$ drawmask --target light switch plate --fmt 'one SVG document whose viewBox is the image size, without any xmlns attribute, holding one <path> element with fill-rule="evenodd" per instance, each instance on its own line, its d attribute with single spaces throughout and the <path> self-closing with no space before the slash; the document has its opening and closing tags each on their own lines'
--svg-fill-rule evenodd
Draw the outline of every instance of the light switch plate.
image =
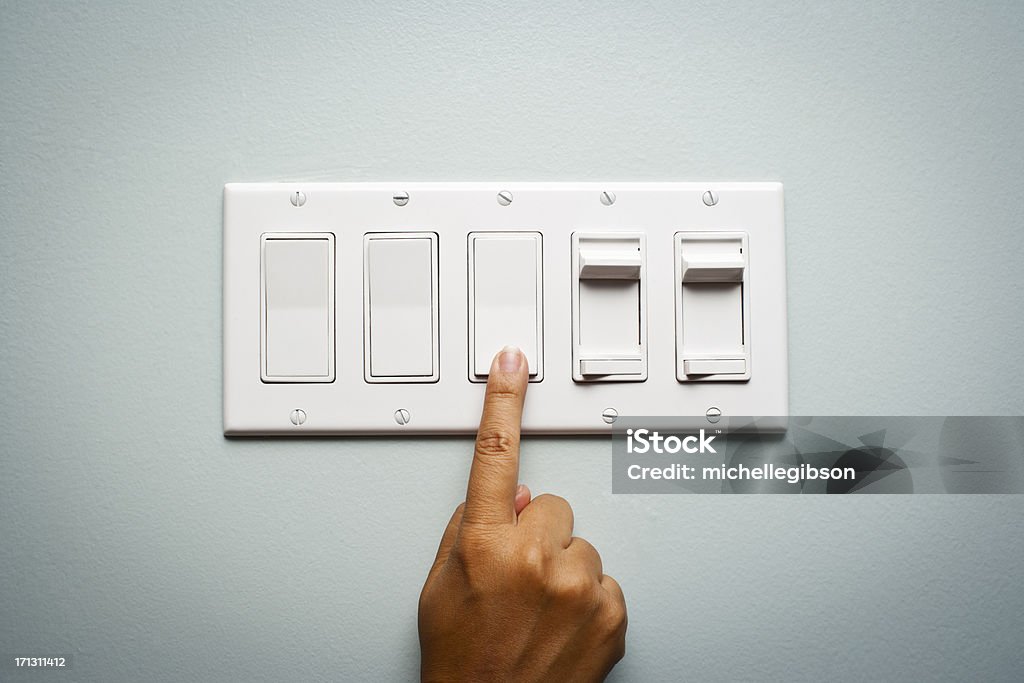
<svg viewBox="0 0 1024 683">
<path fill-rule="evenodd" d="M 224 187 L 224 348 L 224 433 L 228 435 L 471 434 L 477 429 L 485 385 L 473 378 L 470 302 L 472 285 L 469 254 L 474 238 L 490 233 L 536 236 L 542 264 L 536 278 L 544 306 L 535 333 L 540 342 L 538 380 L 529 384 L 523 421 L 524 433 L 581 434 L 610 432 L 607 416 L 705 416 L 711 408 L 726 416 L 786 416 L 788 412 L 787 330 L 783 191 L 780 183 L 452 183 L 231 183 Z M 588 238 L 605 233 L 643 235 L 642 325 L 646 377 L 639 381 L 575 381 L 573 339 L 574 233 Z M 290 382 L 262 380 L 266 335 L 264 242 L 287 238 L 290 233 L 301 239 L 323 237 L 333 250 L 329 315 L 303 319 L 334 321 L 322 343 L 300 346 L 331 351 L 329 378 Z M 742 234 L 747 250 L 742 278 L 743 360 L 690 358 L 689 371 L 705 367 L 732 374 L 709 375 L 686 381 L 677 345 L 677 305 L 682 294 L 677 234 Z M 420 305 L 412 319 L 429 321 L 436 347 L 414 351 L 430 375 L 368 383 L 367 242 L 388 233 L 417 234 L 436 251 L 403 272 L 432 274 L 410 295 L 412 302 L 435 301 L 428 317 Z M 530 291 L 518 297 L 518 319 L 530 320 L 521 308 Z M 417 327 L 409 338 L 431 339 Z M 391 304 L 404 304 L 391 291 Z M 494 300 L 492 279 L 486 298 Z"/>
</svg>

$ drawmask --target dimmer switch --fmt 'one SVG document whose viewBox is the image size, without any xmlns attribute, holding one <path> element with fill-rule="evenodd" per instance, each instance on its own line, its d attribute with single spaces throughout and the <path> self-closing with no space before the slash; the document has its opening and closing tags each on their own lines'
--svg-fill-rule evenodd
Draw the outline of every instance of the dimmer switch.
<svg viewBox="0 0 1024 683">
<path fill-rule="evenodd" d="M 646 269 L 645 236 L 641 233 L 573 233 L 571 241 L 572 259 L 572 375 L 575 382 L 616 381 L 644 381 L 647 377 L 646 309 Z"/>
<path fill-rule="evenodd" d="M 506 345 L 516 345 L 523 351 L 528 363 L 530 381 L 537 382 L 543 380 L 543 296 L 542 235 L 536 232 L 475 232 L 469 234 L 469 379 L 473 382 L 486 382 L 494 355 Z"/>
<path fill-rule="evenodd" d="M 680 232 L 675 234 L 676 310 L 676 375 L 679 382 L 710 381 L 742 381 L 750 378 L 748 250 L 746 232 Z"/>
</svg>

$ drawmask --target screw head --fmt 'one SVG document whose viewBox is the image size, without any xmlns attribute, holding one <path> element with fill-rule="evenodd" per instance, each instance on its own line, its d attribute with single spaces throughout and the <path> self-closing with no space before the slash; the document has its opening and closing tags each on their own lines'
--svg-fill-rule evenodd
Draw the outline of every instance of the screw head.
<svg viewBox="0 0 1024 683">
<path fill-rule="evenodd" d="M 601 193 L 600 200 L 603 205 L 607 206 L 611 206 L 616 201 L 616 197 L 615 193 L 609 191 L 605 191 Z"/>
<path fill-rule="evenodd" d="M 513 196 L 511 192 L 506 190 L 500 191 L 497 195 L 497 202 L 502 206 L 507 206 L 511 204 L 513 200 Z"/>
<path fill-rule="evenodd" d="M 722 414 L 720 409 L 713 406 L 707 409 L 706 416 L 708 422 L 713 424 L 719 422 Z"/>
<path fill-rule="evenodd" d="M 296 191 L 290 194 L 290 201 L 294 207 L 302 207 L 306 202 L 306 196 L 304 192 L 300 191 Z"/>
<path fill-rule="evenodd" d="M 290 414 L 290 420 L 294 426 L 298 426 L 302 425 L 307 419 L 307 415 L 304 410 L 298 409 L 294 409 Z"/>
<path fill-rule="evenodd" d="M 394 416 L 396 423 L 403 426 L 409 423 L 411 419 L 411 413 L 406 409 L 399 409 L 395 411 Z"/>
<path fill-rule="evenodd" d="M 408 203 L 409 199 L 409 193 L 402 191 L 396 192 L 393 196 L 393 201 L 395 205 L 400 206 L 404 206 Z"/>
<path fill-rule="evenodd" d="M 712 190 L 707 190 L 702 196 L 703 203 L 707 206 L 711 207 L 717 205 L 719 198 L 718 193 Z"/>
<path fill-rule="evenodd" d="M 602 413 L 602 418 L 605 423 L 611 424 L 615 422 L 618 416 L 617 410 L 613 408 L 606 408 Z"/>
</svg>

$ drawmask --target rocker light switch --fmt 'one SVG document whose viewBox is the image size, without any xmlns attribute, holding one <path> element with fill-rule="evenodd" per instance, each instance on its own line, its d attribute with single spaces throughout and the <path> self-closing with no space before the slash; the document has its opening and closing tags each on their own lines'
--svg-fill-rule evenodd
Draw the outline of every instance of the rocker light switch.
<svg viewBox="0 0 1024 683">
<path fill-rule="evenodd" d="M 506 345 L 517 345 L 527 357 L 530 381 L 539 383 L 543 378 L 543 313 L 542 236 L 536 232 L 469 233 L 469 356 L 470 360 L 469 379 L 474 382 L 486 382 L 493 356 Z"/>
<path fill-rule="evenodd" d="M 643 233 L 573 233 L 571 242 L 573 282 L 572 294 L 573 340 L 572 348 L 573 380 L 577 382 L 608 381 L 644 381 L 647 377 L 646 326 L 645 237 Z"/>
<path fill-rule="evenodd" d="M 746 232 L 680 232 L 675 235 L 676 287 L 676 375 L 679 382 L 708 381 L 743 381 L 750 379 L 749 356 L 749 289 L 747 281 L 748 250 Z"/>
<path fill-rule="evenodd" d="M 438 310 L 437 235 L 433 233 L 368 233 L 364 240 L 364 306 L 365 380 L 372 383 L 404 383 L 433 382 L 438 380 Z"/>
<path fill-rule="evenodd" d="M 265 233 L 261 235 L 261 327 L 261 378 L 264 383 L 293 383 L 334 382 L 334 235 L 329 233 L 296 233 Z"/>
</svg>

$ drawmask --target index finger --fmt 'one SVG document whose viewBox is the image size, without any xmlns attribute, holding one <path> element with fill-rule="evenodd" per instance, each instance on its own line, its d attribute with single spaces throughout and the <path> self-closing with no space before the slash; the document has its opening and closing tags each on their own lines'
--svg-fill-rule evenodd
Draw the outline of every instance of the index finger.
<svg viewBox="0 0 1024 683">
<path fill-rule="evenodd" d="M 507 346 L 494 357 L 490 369 L 484 403 L 469 479 L 463 523 L 513 523 L 516 519 L 514 501 L 518 479 L 521 418 L 528 379 L 527 361 L 519 349 Z"/>
</svg>

